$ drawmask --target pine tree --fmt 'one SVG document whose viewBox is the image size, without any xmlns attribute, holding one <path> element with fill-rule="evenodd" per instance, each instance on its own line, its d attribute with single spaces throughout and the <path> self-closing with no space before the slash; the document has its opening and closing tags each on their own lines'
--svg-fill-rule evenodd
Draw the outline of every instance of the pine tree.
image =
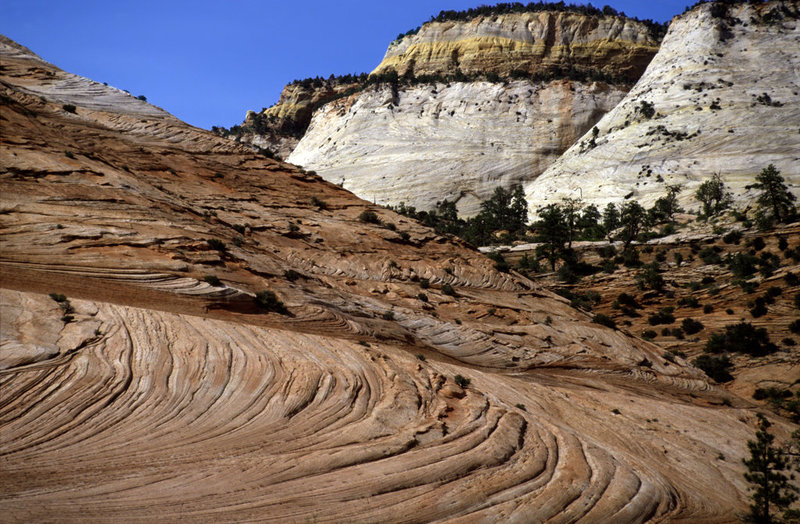
<svg viewBox="0 0 800 524">
<path fill-rule="evenodd" d="M 714 216 L 729 206 L 731 201 L 730 195 L 721 179 L 718 173 L 713 175 L 711 179 L 704 182 L 699 186 L 695 194 L 696 199 L 702 203 L 703 207 L 703 214 L 707 217 Z"/>
<path fill-rule="evenodd" d="M 794 206 L 792 202 L 795 200 L 795 196 L 789 192 L 783 178 L 773 164 L 770 164 L 756 176 L 756 184 L 751 186 L 762 191 L 761 195 L 757 198 L 757 203 L 762 213 L 771 213 L 771 218 L 776 221 L 780 222 L 794 215 Z"/>
<path fill-rule="evenodd" d="M 786 509 L 797 499 L 795 492 L 797 488 L 790 484 L 788 477 L 782 472 L 787 469 L 788 463 L 784 454 L 780 449 L 773 445 L 774 436 L 768 432 L 771 424 L 763 415 L 759 414 L 759 428 L 756 434 L 756 440 L 747 442 L 751 458 L 742 460 L 748 470 L 744 475 L 746 480 L 752 485 L 752 503 L 750 507 L 750 511 L 746 516 L 746 521 L 758 524 L 768 524 L 776 522 L 774 515 L 777 510 Z"/>
</svg>

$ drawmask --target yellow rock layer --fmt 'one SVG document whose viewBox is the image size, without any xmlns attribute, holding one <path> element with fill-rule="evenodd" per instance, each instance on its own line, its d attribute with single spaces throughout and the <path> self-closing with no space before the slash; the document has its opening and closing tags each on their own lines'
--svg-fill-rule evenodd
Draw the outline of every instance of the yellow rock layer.
<svg viewBox="0 0 800 524">
<path fill-rule="evenodd" d="M 463 73 L 493 72 L 506 75 L 515 69 L 531 73 L 542 72 L 550 67 L 572 65 L 587 68 L 595 68 L 609 74 L 627 76 L 644 68 L 659 47 L 618 40 L 606 39 L 584 43 L 564 45 L 550 45 L 546 41 L 528 42 L 496 36 L 483 36 L 451 41 L 422 42 L 413 44 L 403 53 L 386 57 L 372 73 L 380 73 L 395 69 L 401 75 L 411 68 L 415 74 L 454 73 L 458 67 Z"/>
</svg>

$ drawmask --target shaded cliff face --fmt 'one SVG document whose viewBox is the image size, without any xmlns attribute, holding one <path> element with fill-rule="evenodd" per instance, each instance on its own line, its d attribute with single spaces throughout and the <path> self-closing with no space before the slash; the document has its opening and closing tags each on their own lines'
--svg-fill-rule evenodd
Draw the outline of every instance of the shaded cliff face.
<svg viewBox="0 0 800 524">
<path fill-rule="evenodd" d="M 0 42 L 0 194 L 0 392 L 0 450 L 2 461 L 0 512 L 11 520 L 158 519 L 387 521 L 405 513 L 419 519 L 623 522 L 667 519 L 730 523 L 746 507 L 742 460 L 756 419 L 746 401 L 721 393 L 682 360 L 666 361 L 656 346 L 591 322 L 589 316 L 520 275 L 501 273 L 481 254 L 294 167 L 253 154 L 248 148 L 191 126 L 124 93 L 61 71 L 8 42 Z M 254 295 L 269 288 L 289 311 L 281 312 L 268 294 Z M 357 218 L 369 209 L 386 226 Z M 775 427 L 783 436 L 791 427 L 777 420 Z"/>
<path fill-rule="evenodd" d="M 544 11 L 535 13 L 520 13 L 478 17 L 468 21 L 429 22 L 423 25 L 417 34 L 406 36 L 390 45 L 383 60 L 373 73 L 384 73 L 392 69 L 401 75 L 411 72 L 417 76 L 428 74 L 451 74 L 458 70 L 466 74 L 481 73 L 496 73 L 505 77 L 513 71 L 531 74 L 572 67 L 586 71 L 598 71 L 610 76 L 623 78 L 632 82 L 638 79 L 657 50 L 659 43 L 647 26 L 640 22 L 615 16 L 589 16 L 577 13 Z"/>
<path fill-rule="evenodd" d="M 507 83 L 471 82 L 424 84 L 395 89 L 386 85 L 373 87 L 348 98 L 331 103 L 318 110 L 308 130 L 288 160 L 318 172 L 327 180 L 339 184 L 363 198 L 381 204 L 409 204 L 421 209 L 430 209 L 440 200 L 456 201 L 461 214 L 472 215 L 478 212 L 480 202 L 489 198 L 496 187 L 511 187 L 535 178 L 578 138 L 624 97 L 624 87 L 598 83 L 585 83 L 566 80 L 540 83 L 519 80 Z"/>
<path fill-rule="evenodd" d="M 591 137 L 588 133 L 540 177 L 524 187 L 532 209 L 568 197 L 576 197 L 580 191 L 587 202 L 603 205 L 608 202 L 620 202 L 628 195 L 648 205 L 666 191 L 666 184 L 684 184 L 682 199 L 685 206 L 698 207 L 692 197 L 698 185 L 717 172 L 741 205 L 749 204 L 756 194 L 747 188 L 761 170 L 771 163 L 778 168 L 793 191 L 800 194 L 800 87 L 796 73 L 800 63 L 800 31 L 797 2 L 771 2 L 758 6 L 743 4 L 728 8 L 724 15 L 710 5 L 703 5 L 673 21 L 660 50 L 641 79 L 620 104 L 597 124 L 599 131 L 595 148 L 590 145 Z"/>
</svg>

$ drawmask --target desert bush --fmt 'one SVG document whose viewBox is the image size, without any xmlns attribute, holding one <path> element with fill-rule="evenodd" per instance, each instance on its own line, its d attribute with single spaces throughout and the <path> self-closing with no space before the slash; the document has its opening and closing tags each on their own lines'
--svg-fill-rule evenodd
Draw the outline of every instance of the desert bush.
<svg viewBox="0 0 800 524">
<path fill-rule="evenodd" d="M 683 331 L 688 335 L 692 335 L 697 333 L 704 329 L 704 325 L 699 321 L 697 321 L 691 318 L 685 318 L 682 322 L 681 326 Z"/>
<path fill-rule="evenodd" d="M 316 207 L 320 210 L 327 210 L 328 208 L 328 203 L 323 200 L 315 196 L 312 196 L 311 200 L 311 204 Z"/>
<path fill-rule="evenodd" d="M 213 249 L 221 253 L 227 252 L 227 247 L 224 241 L 215 238 L 211 238 L 206 240 L 208 246 Z"/>
<path fill-rule="evenodd" d="M 72 104 L 62 104 L 62 109 L 67 112 L 75 114 L 76 112 L 76 106 Z"/>
<path fill-rule="evenodd" d="M 734 366 L 729 358 L 725 355 L 718 357 L 707 355 L 702 355 L 692 361 L 693 365 L 706 373 L 711 378 L 717 382 L 722 383 L 730 381 L 734 379 L 729 370 Z"/>
<path fill-rule="evenodd" d="M 471 381 L 470 379 L 463 376 L 459 374 L 458 374 L 454 376 L 454 381 L 459 387 L 463 388 L 467 388 L 469 385 Z"/>
<path fill-rule="evenodd" d="M 778 349 L 774 343 L 770 342 L 768 333 L 765 328 L 756 328 L 752 324 L 745 322 L 741 322 L 737 324 L 726 326 L 724 332 L 713 333 L 707 342 L 705 349 L 706 352 L 716 354 L 727 352 L 735 352 L 747 354 L 753 356 L 763 356 L 774 352 Z"/>
<path fill-rule="evenodd" d="M 596 314 L 593 318 L 593 322 L 616 330 L 616 324 L 614 320 L 610 317 L 606 315 L 602 314 Z"/>
<path fill-rule="evenodd" d="M 213 275 L 208 275 L 204 277 L 204 281 L 210 285 L 213 286 L 218 287 L 222 285 L 221 281 L 220 280 L 217 276 Z"/>
<path fill-rule="evenodd" d="M 673 314 L 673 307 L 663 307 L 659 312 L 652 314 L 648 317 L 648 322 L 650 325 L 671 324 L 675 322 L 675 318 Z"/>
<path fill-rule="evenodd" d="M 393 311 L 387 310 L 382 315 L 382 319 L 384 320 L 391 321 L 395 320 L 395 315 Z"/>
<path fill-rule="evenodd" d="M 376 213 L 370 210 L 365 210 L 357 217 L 361 222 L 375 224 L 379 224 L 382 222 L 379 218 Z"/>
<path fill-rule="evenodd" d="M 293 282 L 301 278 L 303 276 L 298 272 L 294 270 L 290 269 L 284 271 L 284 276 L 288 281 Z"/>
<path fill-rule="evenodd" d="M 259 307 L 265 310 L 275 312 L 281 314 L 287 314 L 288 310 L 285 305 L 272 290 L 264 290 L 258 292 L 255 297 L 256 302 Z"/>
<path fill-rule="evenodd" d="M 451 285 L 446 283 L 442 285 L 442 289 L 441 290 L 443 294 L 455 297 L 457 294 L 455 290 Z"/>
<path fill-rule="evenodd" d="M 420 300 L 423 302 L 428 302 L 428 296 L 424 293 L 420 292 L 417 296 L 419 300 Z"/>
</svg>

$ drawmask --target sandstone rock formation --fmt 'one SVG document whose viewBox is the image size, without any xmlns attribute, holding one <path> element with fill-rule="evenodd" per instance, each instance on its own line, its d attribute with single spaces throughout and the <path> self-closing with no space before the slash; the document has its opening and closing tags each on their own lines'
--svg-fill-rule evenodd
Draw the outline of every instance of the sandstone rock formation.
<svg viewBox="0 0 800 524">
<path fill-rule="evenodd" d="M 0 235 L 0 465 L 0 513 L 9 521 L 137 520 L 374 522 L 379 521 L 639 522 L 652 521 L 733 522 L 746 504 L 741 459 L 756 418 L 747 402 L 719 391 L 682 360 L 666 361 L 657 346 L 591 322 L 589 317 L 522 276 L 497 272 L 491 261 L 462 244 L 362 200 L 312 174 L 255 154 L 245 147 L 190 126 L 126 94 L 59 70 L 7 40 L 0 41 Z M 289 311 L 281 313 L 269 295 L 253 298 L 269 288 Z M 782 437 L 792 428 L 785 422 L 775 421 Z"/>
<path fill-rule="evenodd" d="M 777 1 L 759 5 L 744 3 L 725 8 L 706 4 L 674 19 L 659 51 L 643 76 L 622 102 L 596 125 L 600 132 L 592 144 L 592 133 L 587 133 L 541 176 L 524 187 L 532 209 L 563 198 L 582 196 L 585 201 L 601 205 L 631 197 L 648 205 L 665 193 L 665 184 L 683 184 L 682 203 L 696 208 L 691 197 L 699 184 L 717 172 L 741 204 L 750 204 L 755 193 L 746 186 L 754 183 L 754 176 L 771 163 L 777 167 L 796 194 L 800 194 L 800 82 L 796 73 L 800 63 L 800 9 L 797 2 Z"/>
<path fill-rule="evenodd" d="M 339 184 L 363 198 L 381 204 L 406 203 L 422 209 L 430 209 L 441 199 L 457 200 L 460 213 L 468 215 L 477 213 L 480 202 L 487 199 L 498 186 L 509 188 L 530 180 L 543 171 L 586 130 L 623 98 L 626 90 L 623 86 L 565 80 L 539 83 L 518 80 L 503 84 L 484 81 L 424 84 L 395 89 L 388 85 L 376 86 L 348 98 L 329 103 L 317 111 L 307 132 L 288 160 L 318 172 L 327 180 Z"/>
<path fill-rule="evenodd" d="M 658 48 L 659 38 L 644 23 L 618 16 L 592 16 L 571 12 L 543 11 L 476 17 L 470 20 L 433 22 L 425 23 L 417 33 L 392 42 L 383 60 L 373 73 L 396 72 L 401 75 L 451 74 L 458 69 L 465 74 L 495 73 L 505 77 L 514 71 L 532 74 L 560 68 L 575 68 L 587 71 L 599 71 L 610 76 L 626 78 L 629 82 L 636 82 Z"/>
<path fill-rule="evenodd" d="M 239 138 L 241 142 L 251 144 L 272 151 L 281 158 L 287 158 L 299 141 L 309 124 L 314 110 L 329 101 L 359 87 L 365 78 L 349 75 L 345 77 L 333 77 L 326 79 L 307 79 L 287 84 L 284 88 L 277 103 L 259 112 L 249 111 L 242 126 L 244 130 Z"/>
<path fill-rule="evenodd" d="M 401 83 L 365 84 L 357 94 L 321 107 L 300 142 L 272 129 L 287 122 L 309 123 L 312 108 L 355 87 L 347 82 L 332 87 L 322 81 L 304 86 L 289 84 L 277 105 L 258 115 L 251 113 L 245 123 L 252 129 L 254 117 L 275 123 L 268 131 L 245 133 L 241 140 L 277 151 L 290 161 L 320 173 L 327 180 L 340 183 L 363 198 L 384 204 L 404 203 L 428 210 L 440 199 L 457 200 L 461 214 L 476 214 L 479 202 L 489 197 L 496 186 L 510 187 L 533 179 L 620 101 L 632 82 L 638 78 L 658 48 L 658 36 L 647 24 L 618 16 L 602 16 L 565 12 L 545 11 L 477 17 L 471 20 L 424 23 L 419 32 L 391 43 L 384 59 L 372 73 L 374 78 L 392 73 L 401 77 Z"/>
</svg>

